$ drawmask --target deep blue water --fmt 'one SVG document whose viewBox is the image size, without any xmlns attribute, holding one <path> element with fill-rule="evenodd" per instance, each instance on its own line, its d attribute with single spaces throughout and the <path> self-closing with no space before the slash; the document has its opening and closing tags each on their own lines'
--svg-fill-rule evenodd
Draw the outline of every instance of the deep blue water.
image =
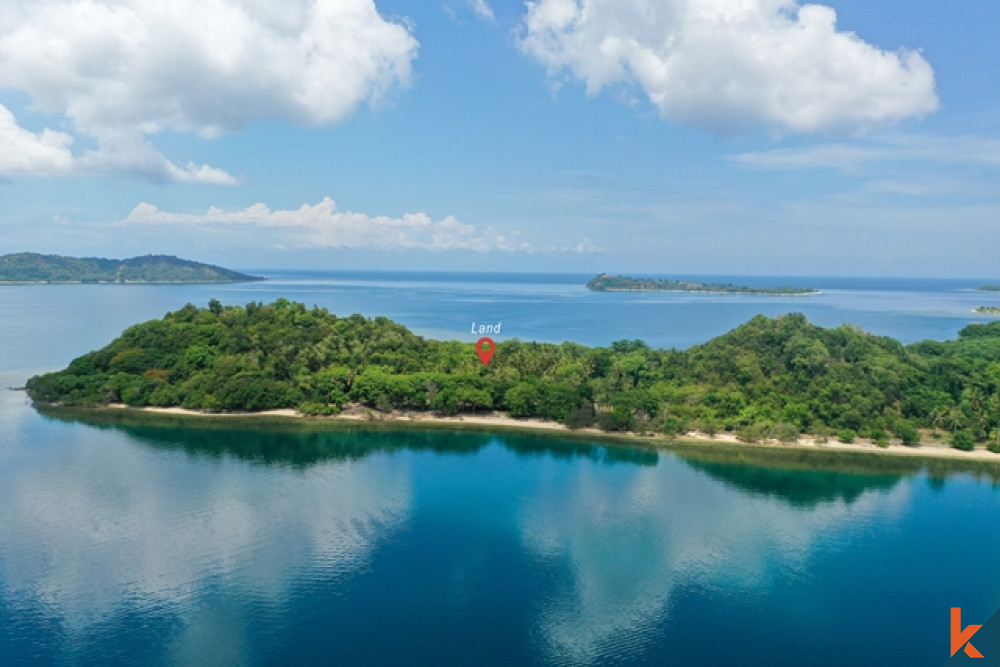
<svg viewBox="0 0 1000 667">
<path fill-rule="evenodd" d="M 203 423 L 88 422 L 36 413 L 21 392 L 1 391 L 0 401 L 0 663 L 78 665 L 360 664 L 493 665 L 681 664 L 728 665 L 942 664 L 948 656 L 948 608 L 962 605 L 965 623 L 984 622 L 999 606 L 1000 492 L 989 474 L 925 469 L 906 461 L 863 475 L 846 468 L 759 460 L 738 464 L 686 453 L 650 452 L 559 440 L 476 434 L 212 428 Z M 799 310 L 824 326 L 846 322 L 908 341 L 950 337 L 974 318 L 970 308 L 1000 301 L 1000 296 L 969 292 L 975 281 L 794 280 L 824 290 L 816 297 L 784 298 L 665 295 L 591 294 L 579 286 L 588 277 L 284 274 L 267 283 L 225 286 L 78 286 L 0 287 L 0 386 L 19 385 L 31 372 L 64 366 L 72 357 L 104 344 L 129 324 L 214 297 L 231 304 L 287 296 L 340 313 L 385 314 L 427 334 L 465 339 L 470 321 L 503 320 L 503 336 L 596 343 L 640 337 L 658 346 L 686 346 L 723 332 L 756 314 Z"/>
</svg>

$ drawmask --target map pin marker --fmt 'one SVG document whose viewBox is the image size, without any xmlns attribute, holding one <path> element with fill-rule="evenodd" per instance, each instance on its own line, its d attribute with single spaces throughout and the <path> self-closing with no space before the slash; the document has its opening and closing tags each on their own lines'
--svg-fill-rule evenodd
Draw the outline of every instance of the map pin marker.
<svg viewBox="0 0 1000 667">
<path fill-rule="evenodd" d="M 487 337 L 483 337 L 476 342 L 476 351 L 480 359 L 484 365 L 488 365 L 494 354 L 495 349 L 495 345 L 493 340 Z"/>
</svg>

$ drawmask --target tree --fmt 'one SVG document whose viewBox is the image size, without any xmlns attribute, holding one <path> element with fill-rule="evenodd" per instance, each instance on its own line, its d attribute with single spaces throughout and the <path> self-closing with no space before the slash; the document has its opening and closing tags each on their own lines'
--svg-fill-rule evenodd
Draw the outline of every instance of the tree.
<svg viewBox="0 0 1000 667">
<path fill-rule="evenodd" d="M 975 441 L 973 435 L 968 430 L 960 430 L 953 433 L 951 443 L 954 448 L 964 451 L 972 451 L 975 447 Z"/>
<path fill-rule="evenodd" d="M 598 418 L 598 423 L 601 429 L 607 431 L 620 432 L 632 430 L 634 426 L 634 417 L 630 409 L 624 406 L 619 405 L 613 407 L 611 411 L 600 414 Z"/>
<path fill-rule="evenodd" d="M 903 445 L 908 446 L 915 446 L 919 444 L 921 436 L 919 430 L 911 421 L 904 421 L 897 422 L 895 429 L 895 433 L 901 440 Z"/>
<path fill-rule="evenodd" d="M 519 382 L 504 394 L 504 403 L 509 413 L 512 417 L 529 417 L 538 415 L 538 407 L 540 400 L 540 393 L 537 388 L 533 383 L 525 382 Z"/>
<path fill-rule="evenodd" d="M 946 427 L 949 427 L 953 434 L 963 427 L 966 422 L 966 416 L 959 406 L 952 406 L 945 411 L 943 415 L 943 422 Z"/>
</svg>

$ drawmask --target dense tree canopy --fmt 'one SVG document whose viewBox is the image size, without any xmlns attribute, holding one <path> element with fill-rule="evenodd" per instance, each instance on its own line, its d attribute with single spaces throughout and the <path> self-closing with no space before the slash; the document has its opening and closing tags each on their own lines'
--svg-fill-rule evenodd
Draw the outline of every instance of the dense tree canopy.
<svg viewBox="0 0 1000 667">
<path fill-rule="evenodd" d="M 250 303 L 243 307 L 224 307 L 214 299 L 205 310 L 189 305 L 160 319 L 133 326 L 106 347 L 77 358 L 64 371 L 33 377 L 27 384 L 32 398 L 38 402 L 91 406 L 122 402 L 135 406 L 175 406 L 212 411 L 254 411 L 287 407 L 314 414 L 333 413 L 352 402 L 378 409 L 431 410 L 446 414 L 496 409 L 517 417 L 543 417 L 575 427 L 595 425 L 611 431 L 639 430 L 673 434 L 694 428 L 710 433 L 728 429 L 751 441 L 767 437 L 793 441 L 798 433 L 839 434 L 843 440 L 859 435 L 884 443 L 891 436 L 913 445 L 920 439 L 918 427 L 949 430 L 957 445 L 994 440 L 1000 417 L 1000 322 L 966 327 L 953 342 L 926 341 L 909 346 L 847 326 L 826 330 L 810 324 L 802 314 L 756 318 L 724 335 L 687 350 L 654 350 L 641 341 L 619 341 L 606 348 L 504 340 L 488 367 L 481 364 L 471 343 L 427 340 L 385 318 L 337 317 L 326 310 L 280 299 L 271 304 Z"/>
</svg>

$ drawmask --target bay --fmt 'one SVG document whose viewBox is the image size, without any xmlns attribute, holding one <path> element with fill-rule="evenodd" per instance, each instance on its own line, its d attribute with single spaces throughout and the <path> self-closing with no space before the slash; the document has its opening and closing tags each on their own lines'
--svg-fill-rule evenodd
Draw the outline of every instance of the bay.
<svg viewBox="0 0 1000 667">
<path fill-rule="evenodd" d="M 995 470 L 890 462 L 863 473 L 855 461 L 766 460 L 686 449 L 647 451 L 589 442 L 488 433 L 307 428 L 300 425 L 114 420 L 38 413 L 20 391 L 0 391 L 0 645 L 4 664 L 434 664 L 719 664 L 941 664 L 948 656 L 948 608 L 962 605 L 965 623 L 984 622 L 1000 604 L 1000 581 L 995 577 L 1000 535 L 991 525 L 1000 508 Z M 505 337 L 603 344 L 621 338 L 642 338 L 657 346 L 686 346 L 724 332 L 755 314 L 801 311 L 821 325 L 853 324 L 907 341 L 950 337 L 975 318 L 970 308 L 1000 301 L 966 281 L 796 279 L 824 293 L 795 298 L 673 294 L 593 294 L 581 287 L 588 276 L 324 273 L 272 273 L 270 283 L 217 286 L 66 286 L 0 287 L 0 386 L 18 386 L 33 372 L 62 367 L 73 357 L 106 343 L 127 325 L 215 297 L 228 304 L 285 297 L 347 313 L 390 316 L 429 336 L 468 339 L 468 321 L 503 320 Z M 757 284 L 788 284 L 790 279 L 773 278 Z"/>
</svg>

